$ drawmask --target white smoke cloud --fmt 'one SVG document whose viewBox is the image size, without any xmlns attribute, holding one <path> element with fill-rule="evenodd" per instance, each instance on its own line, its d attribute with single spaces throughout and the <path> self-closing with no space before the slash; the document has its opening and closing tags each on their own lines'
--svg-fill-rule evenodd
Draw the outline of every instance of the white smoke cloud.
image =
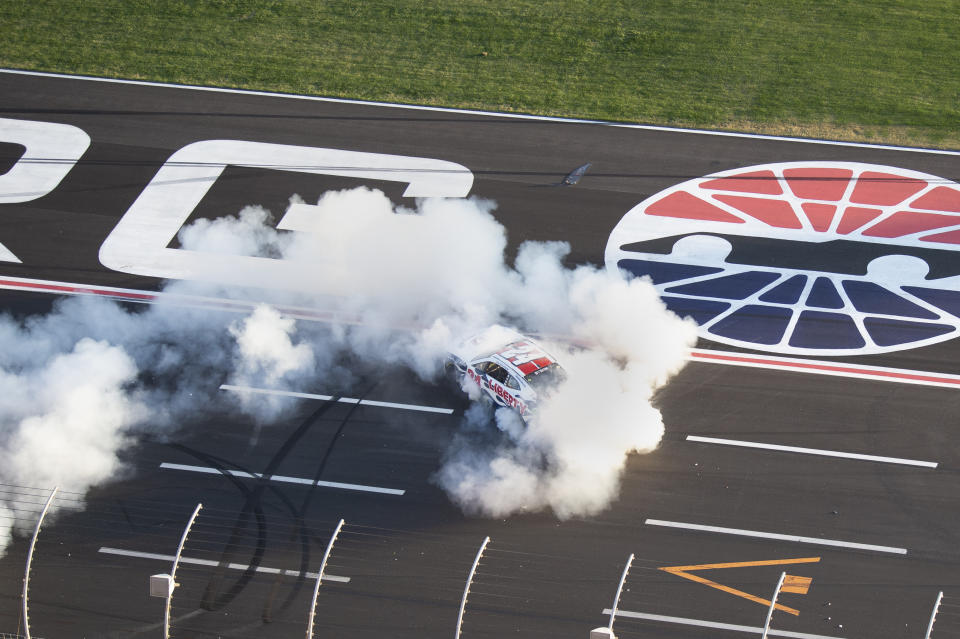
<svg viewBox="0 0 960 639">
<path fill-rule="evenodd" d="M 162 303 L 131 311 L 106 299 L 79 297 L 58 301 L 50 314 L 20 320 L 0 315 L 0 484 L 9 487 L 0 492 L 0 552 L 13 533 L 29 534 L 39 510 L 36 495 L 23 495 L 14 487 L 53 488 L 79 493 L 127 471 L 118 454 L 140 434 L 148 432 L 163 436 L 181 423 L 196 418 L 205 411 L 230 408 L 216 392 L 220 381 L 248 382 L 259 386 L 286 381 L 298 371 L 309 374 L 314 360 L 310 348 L 289 342 L 293 323 L 267 307 L 256 309 L 248 318 L 237 321 L 237 315 Z M 252 416 L 275 415 L 281 407 L 268 401 L 243 406 Z"/>
<path fill-rule="evenodd" d="M 19 380 L 35 404 L 44 407 L 44 411 L 26 416 L 9 432 L 8 446 L 0 453 L 0 462 L 6 477 L 23 485 L 25 480 L 36 481 L 43 486 L 58 485 L 65 479 L 92 485 L 114 474 L 120 464 L 115 452 L 126 443 L 125 428 L 145 415 L 146 406 L 125 392 L 125 386 L 132 382 L 138 372 L 132 360 L 122 348 L 84 337 L 70 352 L 56 355 L 41 368 L 30 371 L 26 380 Z"/>
<path fill-rule="evenodd" d="M 538 266 L 540 275 L 555 283 L 550 292 L 560 297 L 550 303 L 560 307 L 552 318 L 552 330 L 568 334 L 586 347 L 576 348 L 553 343 L 547 347 L 558 356 L 569 377 L 539 405 L 533 419 L 525 427 L 509 409 L 496 410 L 496 425 L 511 436 L 492 445 L 478 445 L 468 439 L 457 440 L 438 476 L 440 483 L 468 512 L 501 517 L 517 511 L 551 508 L 559 518 L 597 514 L 618 495 L 620 475 L 630 452 L 650 452 L 657 447 L 665 429 L 659 411 L 650 403 L 655 390 L 683 366 L 688 349 L 694 342 L 694 327 L 665 312 L 651 285 L 643 280 L 626 280 L 586 267 L 563 273 L 555 257 L 544 257 Z M 563 322 L 556 321 L 561 312 L 565 315 Z"/>
<path fill-rule="evenodd" d="M 247 317 L 163 303 L 135 312 L 104 300 L 85 298 L 62 300 L 51 314 L 22 321 L 0 316 L 0 461 L 0 482 L 81 491 L 118 473 L 117 452 L 139 431 L 167 432 L 182 416 L 217 407 L 219 381 L 246 386 L 314 389 L 351 383 L 348 361 L 407 366 L 425 380 L 438 380 L 446 353 L 466 337 L 497 323 L 579 344 L 551 343 L 570 375 L 561 389 L 538 407 L 538 418 L 526 427 L 513 414 L 472 407 L 435 480 L 468 512 L 501 516 L 520 510 L 550 508 L 561 517 L 599 512 L 617 495 L 620 473 L 629 452 L 655 449 L 664 430 L 658 411 L 649 403 L 654 391 L 683 365 L 685 354 L 695 339 L 695 327 L 666 311 L 649 282 L 624 278 L 592 267 L 564 268 L 562 262 L 570 248 L 564 243 L 523 243 L 511 268 L 506 262 L 506 231 L 492 216 L 493 203 L 481 200 L 420 200 L 414 210 L 395 207 L 382 192 L 362 188 L 324 194 L 307 219 L 299 219 L 298 233 L 278 232 L 267 210 L 248 206 L 235 217 L 196 221 L 178 234 L 184 250 L 289 259 L 303 279 L 288 283 L 297 293 L 264 292 L 272 301 L 317 307 L 345 320 L 328 326 L 296 323 L 269 306 L 259 306 Z M 266 423 L 285 407 L 265 401 L 243 401 L 239 406 Z M 223 288 L 179 281 L 167 292 L 223 295 Z M 71 449 L 90 452 L 56 464 L 58 456 Z M 229 295 L 250 298 L 250 291 L 231 290 Z"/>
<path fill-rule="evenodd" d="M 277 233 L 272 226 L 273 220 L 270 212 L 260 206 L 249 206 L 243 208 L 236 217 L 229 217 L 213 219 L 200 218 L 179 231 L 178 238 L 186 250 L 201 250 L 207 253 L 230 255 L 250 255 L 279 256 L 287 246 L 286 237 Z"/>
<path fill-rule="evenodd" d="M 446 354 L 467 337 L 497 323 L 552 337 L 562 337 L 579 345 L 552 344 L 570 374 L 562 388 L 538 408 L 538 416 L 528 427 L 509 411 L 468 410 L 465 437 L 457 438 L 435 480 L 469 512 L 501 516 L 518 510 L 550 508 L 560 517 L 595 513 L 607 506 L 618 493 L 619 477 L 629 453 L 654 450 L 664 432 L 660 413 L 650 404 L 653 392 L 684 365 L 686 354 L 696 339 L 694 325 L 667 312 L 651 283 L 586 266 L 570 269 L 562 266 L 570 246 L 559 242 L 522 244 L 512 267 L 505 260 L 506 231 L 492 216 L 493 203 L 482 200 L 421 200 L 415 210 L 396 207 L 379 191 L 363 188 L 324 194 L 297 227 L 308 232 L 295 235 L 279 251 L 307 277 L 293 286 L 323 296 L 324 308 L 353 322 L 310 342 L 329 359 L 344 351 L 369 363 L 404 364 L 428 380 L 438 379 Z M 268 231 L 249 229 L 250 214 L 234 222 L 238 235 L 260 237 L 265 246 L 246 249 L 248 255 L 263 255 L 281 245 Z M 469 436 L 478 426 L 495 427 L 508 436 L 495 441 Z M 181 243 L 201 250 L 181 233 Z"/>
<path fill-rule="evenodd" d="M 0 410 L 4 439 L 0 454 L 0 466 L 4 484 L 50 487 L 67 484 L 85 488 L 99 483 L 115 475 L 121 467 L 117 452 L 128 443 L 127 429 L 146 414 L 146 406 L 128 393 L 126 387 L 134 381 L 138 369 L 122 348 L 84 337 L 68 352 L 55 354 L 46 361 L 29 363 L 16 374 L 0 370 L 0 393 L 6 398 Z M 0 521 L 5 529 L 0 537 L 9 538 L 11 528 L 18 525 L 22 528 L 30 525 L 36 505 L 16 503 L 4 507 Z"/>
<path fill-rule="evenodd" d="M 312 348 L 305 342 L 293 343 L 291 336 L 295 330 L 295 320 L 284 317 L 272 307 L 262 304 L 257 306 L 251 315 L 230 325 L 229 332 L 236 340 L 237 346 L 231 385 L 277 388 L 299 377 L 312 376 L 314 369 L 314 356 Z M 277 417 L 291 402 L 289 398 L 275 395 L 254 395 L 240 392 L 239 397 L 242 409 L 264 421 Z"/>
</svg>

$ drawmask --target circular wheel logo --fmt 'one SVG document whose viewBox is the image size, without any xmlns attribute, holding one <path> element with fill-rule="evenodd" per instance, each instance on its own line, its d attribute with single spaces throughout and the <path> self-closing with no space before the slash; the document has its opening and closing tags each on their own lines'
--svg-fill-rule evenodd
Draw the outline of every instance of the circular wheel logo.
<svg viewBox="0 0 960 639">
<path fill-rule="evenodd" d="M 960 185 L 940 177 L 894 167 L 845 162 L 792 162 L 761 165 L 728 171 L 684 182 L 650 197 L 630 210 L 613 230 L 606 249 L 607 268 L 651 278 L 669 309 L 698 321 L 701 337 L 721 343 L 787 354 L 844 355 L 888 352 L 918 347 L 954 338 L 960 330 Z"/>
</svg>

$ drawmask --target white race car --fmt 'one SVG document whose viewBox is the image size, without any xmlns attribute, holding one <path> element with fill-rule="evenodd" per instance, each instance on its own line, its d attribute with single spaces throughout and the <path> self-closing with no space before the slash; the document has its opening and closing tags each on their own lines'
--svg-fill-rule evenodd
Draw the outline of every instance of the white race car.
<svg viewBox="0 0 960 639">
<path fill-rule="evenodd" d="M 461 386 L 469 392 L 469 385 L 473 384 L 497 405 L 514 409 L 527 422 L 532 416 L 537 400 L 553 386 L 566 378 L 566 374 L 555 358 L 532 340 L 513 331 L 500 326 L 494 326 L 468 340 L 450 356 L 450 363 Z"/>
</svg>

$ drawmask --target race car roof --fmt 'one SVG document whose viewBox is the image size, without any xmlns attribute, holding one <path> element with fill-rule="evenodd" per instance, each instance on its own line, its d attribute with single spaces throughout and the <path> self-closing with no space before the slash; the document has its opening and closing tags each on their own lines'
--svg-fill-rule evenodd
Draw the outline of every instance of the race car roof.
<svg viewBox="0 0 960 639">
<path fill-rule="evenodd" d="M 494 325 L 468 339 L 457 348 L 455 354 L 466 361 L 471 361 L 480 357 L 486 357 L 496 353 L 503 349 L 505 345 L 515 341 L 525 339 L 522 335 L 511 329 L 498 325 Z"/>
<path fill-rule="evenodd" d="M 554 364 L 558 362 L 537 344 L 528 338 L 523 338 L 513 341 L 491 355 L 504 363 L 507 368 L 523 377 Z"/>
<path fill-rule="evenodd" d="M 455 355 L 465 361 L 470 362 L 482 358 L 494 359 L 512 373 L 524 377 L 558 362 L 533 340 L 507 327 L 494 325 L 469 339 L 460 346 Z"/>
</svg>

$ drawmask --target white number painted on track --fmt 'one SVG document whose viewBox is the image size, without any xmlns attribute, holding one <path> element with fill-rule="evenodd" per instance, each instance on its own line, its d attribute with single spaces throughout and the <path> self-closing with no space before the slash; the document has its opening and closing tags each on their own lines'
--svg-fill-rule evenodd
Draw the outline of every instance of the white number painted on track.
<svg viewBox="0 0 960 639">
<path fill-rule="evenodd" d="M 103 265 L 116 271 L 159 278 L 213 281 L 224 284 L 251 286 L 296 287 L 303 279 L 298 266 L 280 259 L 204 253 L 168 247 L 190 215 L 228 165 L 254 167 L 294 172 L 409 183 L 404 197 L 466 197 L 473 185 L 473 174 L 463 165 L 436 159 L 235 140 L 208 140 L 190 144 L 175 152 L 160 169 L 101 246 L 99 257 Z M 301 228 L 292 219 L 281 228 Z M 250 281 L 251 272 L 256 274 L 256 281 Z"/>
<path fill-rule="evenodd" d="M 90 145 L 90 138 L 84 131 L 71 125 L 4 118 L 0 118 L 0 142 L 17 144 L 25 147 L 25 151 L 9 171 L 0 176 L 0 204 L 29 202 L 48 194 L 55 189 Z M 10 250 L 0 243 L 0 261 L 21 262 Z"/>
</svg>

